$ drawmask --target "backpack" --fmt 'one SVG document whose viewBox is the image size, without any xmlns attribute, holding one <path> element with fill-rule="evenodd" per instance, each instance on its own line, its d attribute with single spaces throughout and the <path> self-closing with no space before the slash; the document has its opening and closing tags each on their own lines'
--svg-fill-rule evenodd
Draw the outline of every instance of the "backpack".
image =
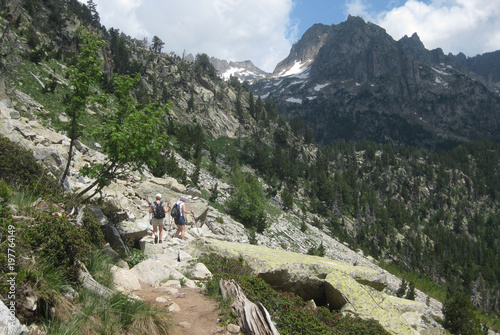
<svg viewBox="0 0 500 335">
<path fill-rule="evenodd" d="M 163 202 L 160 202 L 159 205 L 156 201 L 152 203 L 153 209 L 153 217 L 157 219 L 161 219 L 165 217 L 164 204 Z"/>
<path fill-rule="evenodd" d="M 176 202 L 172 208 L 171 212 L 171 216 L 175 219 L 178 219 L 180 216 L 180 208 L 178 204 Z"/>
</svg>

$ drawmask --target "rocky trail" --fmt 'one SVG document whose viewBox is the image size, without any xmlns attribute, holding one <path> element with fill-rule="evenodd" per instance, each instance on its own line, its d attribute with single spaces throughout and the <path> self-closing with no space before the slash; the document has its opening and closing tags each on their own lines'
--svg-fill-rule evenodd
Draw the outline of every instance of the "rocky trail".
<svg viewBox="0 0 500 335">
<path fill-rule="evenodd" d="M 145 301 L 165 309 L 165 313 L 172 313 L 172 317 L 175 327 L 169 335 L 198 335 L 221 334 L 227 334 L 223 327 L 219 326 L 218 321 L 217 302 L 205 295 L 200 288 L 191 288 L 183 287 L 167 291 L 162 288 L 155 288 L 148 285 L 142 285 L 142 290 L 135 292 L 139 297 Z"/>
<path fill-rule="evenodd" d="M 231 334 L 240 334 L 238 327 L 234 325 L 223 327 L 219 325 L 219 321 L 218 302 L 208 296 L 203 289 L 191 283 L 187 285 L 181 285 L 181 280 L 164 280 L 160 283 L 150 284 L 141 281 L 140 290 L 134 291 L 134 294 L 144 301 L 156 306 L 165 310 L 166 317 L 170 312 L 174 326 L 173 330 L 167 335 L 192 335 Z M 161 244 L 154 244 L 152 235 L 144 238 L 143 240 L 146 244 L 146 249 L 155 250 L 150 248 L 160 248 L 168 254 L 168 250 L 172 250 L 172 247 L 177 250 L 185 248 L 189 242 L 176 239 L 171 237 L 173 230 L 166 230 L 164 233 L 164 238 Z M 194 238 L 188 233 L 187 233 L 190 242 Z M 182 256 L 189 258 L 187 253 Z M 154 258 L 156 255 L 150 255 Z"/>
</svg>

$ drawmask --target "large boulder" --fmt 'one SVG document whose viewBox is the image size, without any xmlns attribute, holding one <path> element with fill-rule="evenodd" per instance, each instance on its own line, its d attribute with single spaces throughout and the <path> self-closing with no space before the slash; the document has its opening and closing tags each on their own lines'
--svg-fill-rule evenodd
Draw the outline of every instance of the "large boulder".
<svg viewBox="0 0 500 335">
<path fill-rule="evenodd" d="M 109 221 L 102 211 L 100 207 L 95 205 L 90 205 L 88 206 L 96 217 L 98 221 L 101 225 L 101 229 L 103 232 L 105 239 L 110 245 L 112 249 L 119 253 L 120 256 L 123 257 L 128 249 L 122 238 L 120 233 L 116 227 L 112 224 Z"/>
<path fill-rule="evenodd" d="M 0 300 L 0 334 L 11 335 L 25 334 L 27 330 L 26 326 L 20 324 L 19 320 L 17 319 L 15 314 L 16 312 L 16 305 L 9 305 L 9 307 L 6 306 L 3 301 Z"/>
<path fill-rule="evenodd" d="M 314 299 L 317 305 L 327 305 L 344 313 L 351 313 L 365 319 L 375 319 L 392 334 L 417 334 L 425 330 L 442 328 L 433 320 L 434 312 L 422 303 L 396 298 L 385 293 L 386 281 L 388 274 L 385 270 L 352 265 L 347 263 L 320 257 L 273 249 L 260 246 L 209 239 L 201 249 L 204 254 L 213 252 L 230 257 L 242 257 L 248 261 L 254 272 L 275 288 L 296 293 L 306 300 Z M 411 317 L 408 321 L 405 316 Z"/>
<path fill-rule="evenodd" d="M 138 278 L 139 282 L 155 287 L 158 287 L 162 281 L 166 281 L 168 279 L 186 279 L 183 274 L 178 271 L 170 266 L 159 260 L 149 259 L 138 264 L 131 269 L 132 273 Z"/>
<path fill-rule="evenodd" d="M 140 241 L 144 237 L 150 235 L 151 229 L 149 215 L 146 215 L 139 219 L 129 220 L 125 220 L 121 222 L 117 225 L 117 228 L 120 232 L 125 240 L 129 240 Z"/>
<path fill-rule="evenodd" d="M 129 269 L 125 269 L 115 266 L 110 269 L 113 274 L 113 282 L 115 287 L 118 291 L 123 292 L 137 291 L 141 290 L 141 285 L 139 280 L 135 274 L 135 272 Z"/>
</svg>

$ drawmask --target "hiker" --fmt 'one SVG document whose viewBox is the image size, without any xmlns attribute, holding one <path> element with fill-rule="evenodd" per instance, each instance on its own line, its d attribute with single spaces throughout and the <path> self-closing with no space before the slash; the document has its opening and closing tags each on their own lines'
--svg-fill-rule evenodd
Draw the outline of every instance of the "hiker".
<svg viewBox="0 0 500 335">
<path fill-rule="evenodd" d="M 163 230 L 165 214 L 170 210 L 170 204 L 167 206 L 161 201 L 162 195 L 158 193 L 156 196 L 156 201 L 150 204 L 149 209 L 149 213 L 153 214 L 151 221 L 152 226 L 153 224 L 154 239 L 154 243 L 162 243 L 163 237 Z"/>
<path fill-rule="evenodd" d="M 173 237 L 175 237 L 179 238 L 183 240 L 185 239 L 185 233 L 186 221 L 184 215 L 185 214 L 192 214 L 195 212 L 192 210 L 190 211 L 186 210 L 185 205 L 186 200 L 187 200 L 185 196 L 181 196 L 179 202 L 178 200 L 175 204 L 179 206 L 179 214 L 178 219 L 174 217 L 175 223 L 177 227 L 177 230 Z"/>
</svg>

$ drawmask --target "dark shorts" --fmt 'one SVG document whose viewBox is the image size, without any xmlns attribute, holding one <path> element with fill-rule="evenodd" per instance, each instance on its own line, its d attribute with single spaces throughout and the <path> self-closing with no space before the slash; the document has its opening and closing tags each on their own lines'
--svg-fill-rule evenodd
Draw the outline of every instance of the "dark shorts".
<svg viewBox="0 0 500 335">
<path fill-rule="evenodd" d="M 185 222 L 185 218 L 182 216 L 181 216 L 175 220 L 175 224 L 178 225 L 183 225 L 187 224 Z"/>
</svg>

